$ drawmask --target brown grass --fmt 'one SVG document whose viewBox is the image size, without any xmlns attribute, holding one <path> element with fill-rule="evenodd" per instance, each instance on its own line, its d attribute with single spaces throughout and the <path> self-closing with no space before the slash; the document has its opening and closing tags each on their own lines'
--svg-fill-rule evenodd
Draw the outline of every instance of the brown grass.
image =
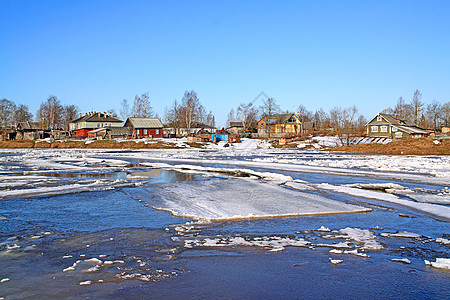
<svg viewBox="0 0 450 300">
<path fill-rule="evenodd" d="M 171 143 L 167 143 L 160 141 L 153 143 L 145 144 L 144 142 L 126 141 L 119 143 L 115 141 L 110 141 L 103 140 L 99 141 L 95 141 L 86 145 L 84 141 L 78 141 L 56 142 L 50 143 L 46 142 L 24 141 L 0 141 L 0 148 L 47 148 L 70 149 L 76 148 L 99 149 L 167 149 L 178 148 L 175 144 Z"/>
<path fill-rule="evenodd" d="M 337 151 L 347 153 L 376 154 L 387 155 L 450 155 L 450 139 L 445 139 L 440 141 L 440 144 L 435 144 L 431 138 L 421 138 L 419 139 L 407 139 L 389 143 L 387 144 L 366 144 L 346 146 L 329 149 L 327 151 Z"/>
</svg>

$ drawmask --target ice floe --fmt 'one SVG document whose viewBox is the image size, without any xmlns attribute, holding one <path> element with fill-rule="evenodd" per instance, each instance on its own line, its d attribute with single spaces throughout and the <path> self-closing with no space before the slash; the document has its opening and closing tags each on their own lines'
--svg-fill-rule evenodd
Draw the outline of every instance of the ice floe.
<svg viewBox="0 0 450 300">
<path fill-rule="evenodd" d="M 398 259 L 393 258 L 392 260 L 391 258 L 391 261 L 396 262 L 400 262 L 406 264 L 411 264 L 411 261 L 410 260 L 406 258 Z"/>
<path fill-rule="evenodd" d="M 188 239 L 184 241 L 184 247 L 188 248 L 201 247 L 260 247 L 268 250 L 274 252 L 281 251 L 285 249 L 285 247 L 291 246 L 292 247 L 306 247 L 311 244 L 310 242 L 300 238 L 293 238 L 276 236 L 266 237 L 257 237 L 247 238 L 239 236 L 233 237 L 220 237 L 216 238 L 194 239 Z"/>
<path fill-rule="evenodd" d="M 345 213 L 369 212 L 370 209 L 333 200 L 321 195 L 300 191 L 291 190 L 280 186 L 249 179 L 242 179 L 228 178 L 228 179 L 170 183 L 152 186 L 151 193 L 145 194 L 134 193 L 138 197 L 152 197 L 151 205 L 155 208 L 170 211 L 173 215 L 209 220 L 222 220 L 252 218 L 260 218 L 290 216 L 300 216 Z"/>
<path fill-rule="evenodd" d="M 426 260 L 424 260 L 425 264 L 431 266 L 435 268 L 443 269 L 447 269 L 450 270 L 450 258 L 436 258 L 436 260 L 437 261 L 433 262 Z"/>
</svg>

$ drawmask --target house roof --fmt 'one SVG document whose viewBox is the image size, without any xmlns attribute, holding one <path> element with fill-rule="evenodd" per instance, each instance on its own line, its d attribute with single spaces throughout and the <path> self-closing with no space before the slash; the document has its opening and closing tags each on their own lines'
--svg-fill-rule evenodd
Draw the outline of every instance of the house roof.
<svg viewBox="0 0 450 300">
<path fill-rule="evenodd" d="M 131 135 L 131 133 L 130 128 L 126 127 L 108 127 L 107 129 L 107 133 L 112 135 L 113 136 L 120 136 Z"/>
<path fill-rule="evenodd" d="M 229 128 L 236 127 L 243 128 L 243 123 L 241 122 L 230 122 Z"/>
<path fill-rule="evenodd" d="M 295 114 L 275 114 L 273 115 L 267 115 L 262 118 L 262 120 L 268 124 L 283 124 L 288 123 L 289 119 L 293 116 L 295 116 Z"/>
<path fill-rule="evenodd" d="M 19 122 L 17 126 L 19 128 L 21 128 L 21 130 L 43 130 L 43 127 L 42 127 L 40 122 L 31 122 L 27 121 L 25 122 Z"/>
<path fill-rule="evenodd" d="M 379 113 L 370 120 L 366 125 L 372 122 L 376 117 L 380 116 L 386 120 L 389 123 L 393 125 L 404 125 L 409 126 L 405 120 L 403 120 L 391 115 L 382 113 Z"/>
<path fill-rule="evenodd" d="M 105 113 L 95 112 L 91 112 L 74 120 L 70 121 L 70 123 L 89 122 L 103 122 L 118 123 L 122 123 L 122 120 L 120 120 L 109 115 Z"/>
<path fill-rule="evenodd" d="M 163 128 L 163 124 L 161 122 L 158 118 L 128 118 L 127 122 L 125 123 L 131 123 L 131 125 L 135 128 Z"/>
<path fill-rule="evenodd" d="M 423 134 L 425 135 L 430 134 L 430 131 L 424 130 L 420 128 L 413 126 L 395 125 L 398 129 L 405 132 L 409 134 Z"/>
<path fill-rule="evenodd" d="M 198 122 L 192 122 L 191 127 L 191 129 L 195 129 L 206 128 L 214 129 L 214 127 Z M 168 124 L 167 124 L 163 127 L 168 128 L 175 128 L 175 127 L 179 128 L 183 128 L 185 127 L 180 127 L 180 122 L 173 122 Z"/>
</svg>

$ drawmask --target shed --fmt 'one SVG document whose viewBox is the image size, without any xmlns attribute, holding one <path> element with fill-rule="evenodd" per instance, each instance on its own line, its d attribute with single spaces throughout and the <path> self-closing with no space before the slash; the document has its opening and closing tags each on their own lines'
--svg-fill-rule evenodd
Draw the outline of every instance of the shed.
<svg viewBox="0 0 450 300">
<path fill-rule="evenodd" d="M 158 118 L 128 118 L 124 126 L 130 129 L 133 138 L 153 138 L 151 137 L 162 138 L 163 136 L 163 125 Z"/>
</svg>

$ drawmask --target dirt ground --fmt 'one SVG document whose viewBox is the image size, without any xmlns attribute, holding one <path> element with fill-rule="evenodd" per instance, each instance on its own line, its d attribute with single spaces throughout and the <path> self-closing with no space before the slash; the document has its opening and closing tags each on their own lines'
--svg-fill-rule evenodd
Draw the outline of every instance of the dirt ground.
<svg viewBox="0 0 450 300">
<path fill-rule="evenodd" d="M 328 149 L 328 151 L 335 151 L 347 153 L 375 154 L 386 155 L 450 155 L 450 139 L 436 140 L 430 138 L 420 138 L 418 139 L 409 139 L 397 141 L 386 144 L 366 144 L 346 146 L 336 148 Z M 435 141 L 439 142 L 435 143 Z"/>
</svg>

